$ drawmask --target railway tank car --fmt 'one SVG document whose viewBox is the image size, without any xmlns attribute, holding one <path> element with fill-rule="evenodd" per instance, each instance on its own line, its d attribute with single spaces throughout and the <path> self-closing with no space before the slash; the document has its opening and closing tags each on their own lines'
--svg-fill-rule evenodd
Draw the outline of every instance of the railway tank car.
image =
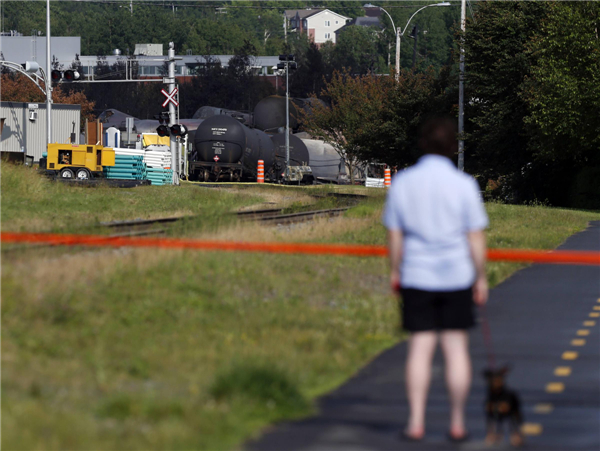
<svg viewBox="0 0 600 451">
<path fill-rule="evenodd" d="M 257 103 L 253 111 L 254 123 L 255 127 L 268 133 L 277 133 L 279 128 L 285 127 L 286 119 L 286 98 L 281 96 L 268 96 Z M 301 107 L 297 99 L 291 98 L 289 104 L 289 125 L 291 130 L 296 130 L 299 125 L 298 119 L 299 115 L 298 111 Z"/>
<path fill-rule="evenodd" d="M 311 139 L 300 137 L 307 148 L 310 160 L 310 166 L 314 177 L 318 182 L 331 183 L 347 183 L 348 179 L 348 172 L 344 161 L 338 152 L 331 145 L 320 140 Z"/>
<path fill-rule="evenodd" d="M 289 137 L 290 161 L 290 166 L 293 170 L 295 181 L 302 181 L 307 182 L 312 181 L 313 177 L 310 167 L 310 155 L 307 147 L 301 139 L 294 135 L 290 134 Z M 271 137 L 275 150 L 275 161 L 270 171 L 272 180 L 279 180 L 284 176 L 286 169 L 286 156 L 285 133 L 279 133 L 272 136 Z M 267 172 L 266 165 L 265 167 L 265 175 Z"/>
<path fill-rule="evenodd" d="M 256 176 L 258 160 L 262 159 L 265 163 L 265 170 L 272 167 L 275 159 L 275 153 L 273 143 L 265 133 L 259 130 L 248 128 L 232 117 L 227 115 L 216 115 L 206 119 L 199 125 L 194 137 L 194 150 L 191 156 L 189 166 L 190 174 L 195 178 L 206 181 L 238 181 Z"/>
</svg>

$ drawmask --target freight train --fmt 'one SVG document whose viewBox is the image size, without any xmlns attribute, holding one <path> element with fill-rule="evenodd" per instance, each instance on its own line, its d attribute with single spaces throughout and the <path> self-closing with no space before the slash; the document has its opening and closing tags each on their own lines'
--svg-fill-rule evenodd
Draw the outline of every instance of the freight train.
<svg viewBox="0 0 600 451">
<path fill-rule="evenodd" d="M 209 117 L 202 122 L 195 131 L 193 151 L 189 159 L 189 172 L 191 177 L 197 179 L 205 181 L 238 181 L 251 179 L 256 180 L 258 161 L 264 160 L 265 180 L 276 182 L 281 182 L 286 172 L 286 160 L 285 135 L 281 133 L 270 136 L 260 130 L 248 127 L 229 115 L 218 115 Z M 290 156 L 289 163 L 293 181 L 312 182 L 313 176 L 309 165 L 310 157 L 306 145 L 294 135 L 289 135 Z"/>
<path fill-rule="evenodd" d="M 198 110 L 192 119 L 178 121 L 188 128 L 188 141 L 191 147 L 188 154 L 188 173 L 191 180 L 210 181 L 245 181 L 256 180 L 258 160 L 264 160 L 265 181 L 281 182 L 286 172 L 285 125 L 285 97 L 271 96 L 263 99 L 256 106 L 252 114 L 211 107 L 203 107 Z M 341 183 L 347 182 L 347 167 L 337 151 L 330 145 L 321 141 L 311 139 L 306 133 L 289 134 L 290 164 L 289 172 L 293 181 L 308 183 L 314 180 L 322 182 Z M 299 110 L 310 110 L 312 99 L 290 99 L 290 131 L 297 131 L 301 125 Z M 155 132 L 159 121 L 135 119 L 134 133 Z M 117 110 L 110 110 L 112 115 L 116 116 Z M 123 120 L 119 127 L 123 130 L 125 125 Z"/>
</svg>

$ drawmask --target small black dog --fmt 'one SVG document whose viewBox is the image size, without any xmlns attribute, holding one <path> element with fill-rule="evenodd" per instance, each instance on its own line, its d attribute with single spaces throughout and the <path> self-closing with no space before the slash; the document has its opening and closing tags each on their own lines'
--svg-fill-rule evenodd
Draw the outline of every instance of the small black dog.
<svg viewBox="0 0 600 451">
<path fill-rule="evenodd" d="M 489 369 L 484 371 L 484 376 L 487 380 L 488 386 L 488 394 L 485 406 L 487 421 L 487 427 L 486 444 L 490 445 L 495 444 L 502 440 L 503 435 L 501 427 L 504 420 L 508 419 L 510 430 L 510 442 L 513 447 L 520 447 L 524 444 L 524 440 L 521 430 L 523 419 L 520 408 L 520 402 L 518 397 L 515 392 L 508 390 L 505 385 L 505 377 L 509 370 L 508 366 L 498 369 Z"/>
</svg>

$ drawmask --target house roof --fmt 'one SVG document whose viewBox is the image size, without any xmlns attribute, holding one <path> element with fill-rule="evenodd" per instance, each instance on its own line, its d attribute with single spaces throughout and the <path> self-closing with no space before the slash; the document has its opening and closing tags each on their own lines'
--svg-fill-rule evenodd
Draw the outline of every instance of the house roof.
<svg viewBox="0 0 600 451">
<path fill-rule="evenodd" d="M 313 15 L 319 12 L 324 11 L 324 9 L 299 9 L 295 10 L 285 10 L 285 15 L 287 19 L 291 19 L 298 15 L 300 19 L 302 19 Z"/>
<path fill-rule="evenodd" d="M 354 25 L 367 27 L 370 26 L 376 26 L 382 28 L 383 26 L 381 22 L 378 17 L 357 17 L 353 22 Z"/>
<path fill-rule="evenodd" d="M 300 19 L 305 19 L 326 12 L 328 12 L 338 16 L 348 21 L 350 18 L 335 12 L 328 9 L 305 9 L 303 10 L 285 10 L 285 16 L 289 19 L 293 19 L 297 13 Z"/>
</svg>

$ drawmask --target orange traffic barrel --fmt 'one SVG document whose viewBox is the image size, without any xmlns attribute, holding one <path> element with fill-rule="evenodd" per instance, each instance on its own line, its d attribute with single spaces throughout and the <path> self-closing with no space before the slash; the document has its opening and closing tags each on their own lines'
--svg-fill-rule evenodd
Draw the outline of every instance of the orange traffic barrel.
<svg viewBox="0 0 600 451">
<path fill-rule="evenodd" d="M 264 183 L 264 161 L 262 160 L 258 160 L 257 175 L 257 183 Z"/>
<path fill-rule="evenodd" d="M 391 169 L 389 168 L 385 168 L 384 171 L 384 185 L 387 189 L 388 188 L 391 186 Z"/>
</svg>

